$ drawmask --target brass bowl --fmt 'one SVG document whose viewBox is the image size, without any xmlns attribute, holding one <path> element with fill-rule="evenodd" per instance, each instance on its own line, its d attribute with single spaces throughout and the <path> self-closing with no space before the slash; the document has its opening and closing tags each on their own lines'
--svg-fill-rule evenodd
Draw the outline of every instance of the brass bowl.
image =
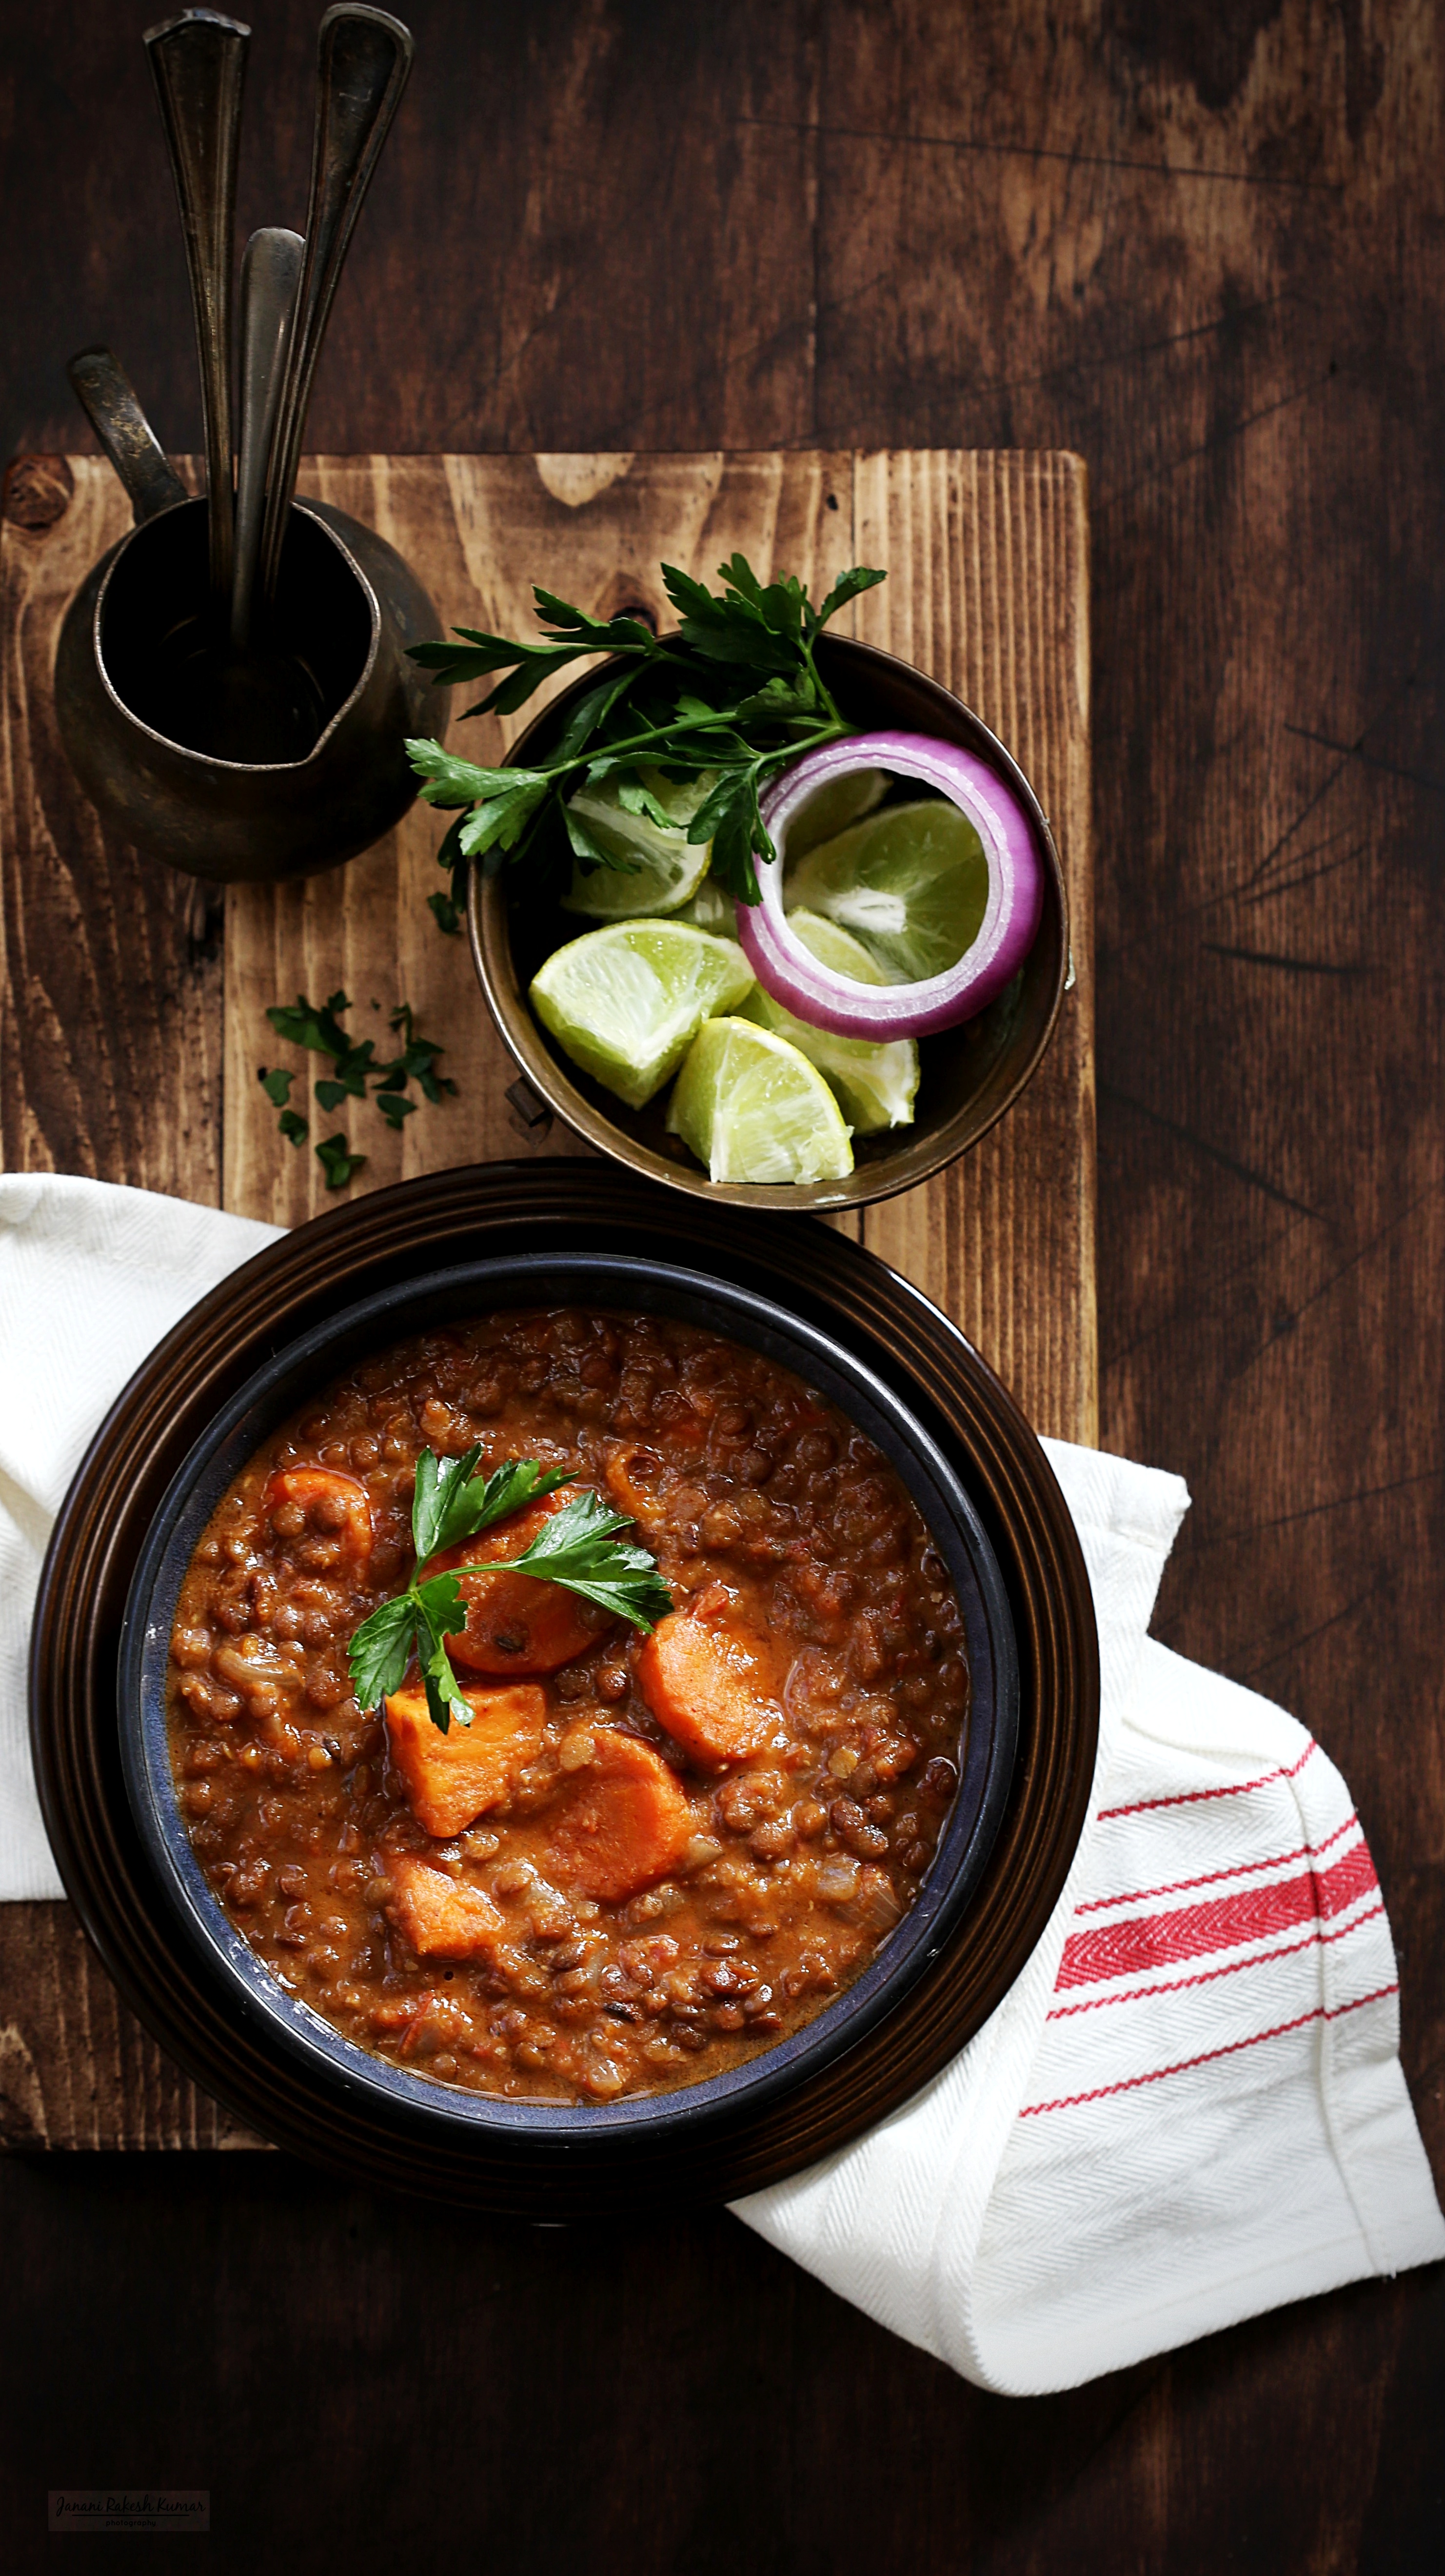
<svg viewBox="0 0 1445 2576">
<path fill-rule="evenodd" d="M 1026 809 L 1044 862 L 1044 906 L 1038 934 L 1018 977 L 973 1020 L 921 1041 L 921 1079 L 914 1125 L 891 1136 L 855 1139 L 855 1169 L 847 1178 L 802 1185 L 714 1184 L 666 1128 L 667 1092 L 635 1112 L 571 1064 L 530 1010 L 526 988 L 546 955 L 579 932 L 578 920 L 525 874 L 472 871 L 468 907 L 469 939 L 478 977 L 501 1036 L 538 1095 L 581 1139 L 634 1173 L 706 1199 L 758 1210 L 821 1211 L 869 1204 L 913 1187 L 953 1162 L 991 1128 L 1028 1084 L 1046 1050 L 1064 991 L 1070 951 L 1063 873 L 1046 818 L 1025 776 L 980 718 L 952 693 L 895 657 L 860 642 L 825 636 L 818 647 L 822 674 L 848 720 L 860 730 L 899 728 L 932 735 L 970 750 L 996 770 Z M 521 764 L 544 754 L 577 698 L 599 680 L 594 666 L 528 727 L 510 756 Z"/>
</svg>

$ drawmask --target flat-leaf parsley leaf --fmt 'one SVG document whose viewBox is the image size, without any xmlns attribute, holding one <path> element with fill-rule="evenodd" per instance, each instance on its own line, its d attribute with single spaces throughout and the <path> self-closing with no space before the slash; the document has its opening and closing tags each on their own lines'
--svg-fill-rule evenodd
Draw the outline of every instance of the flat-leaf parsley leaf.
<svg viewBox="0 0 1445 2576">
<path fill-rule="evenodd" d="M 373 1099 L 387 1125 L 398 1132 L 419 1104 L 407 1094 L 413 1081 L 426 1101 L 439 1105 L 458 1090 L 456 1082 L 436 1070 L 443 1046 L 418 1034 L 412 1007 L 403 1001 L 390 1015 L 388 1027 L 401 1044 L 397 1055 L 378 1062 L 375 1039 L 355 1040 L 339 1016 L 352 1007 L 346 991 L 339 989 L 318 1006 L 301 994 L 293 1005 L 271 1006 L 265 1014 L 278 1035 L 329 1060 L 334 1071 L 314 1084 L 314 1096 L 321 1110 L 330 1117 L 349 1099 Z M 308 1132 L 305 1117 L 288 1105 L 294 1070 L 261 1066 L 257 1078 L 277 1111 L 280 1133 L 295 1146 L 304 1142 Z M 316 1147 L 330 1189 L 343 1188 L 368 1158 L 351 1153 L 344 1133 L 339 1132 Z"/>
<path fill-rule="evenodd" d="M 817 668 L 814 647 L 823 627 L 847 603 L 886 576 L 862 565 L 843 574 L 817 609 L 802 582 L 787 574 L 763 584 L 739 552 L 719 568 L 720 593 L 671 565 L 662 566 L 663 585 L 680 621 L 678 637 L 659 641 L 639 618 L 598 619 L 540 586 L 533 591 L 545 630 L 540 642 L 520 642 L 465 628 L 454 629 L 457 642 L 435 641 L 409 649 L 442 685 L 505 673 L 468 714 L 516 712 L 543 682 L 577 659 L 606 652 L 622 663 L 575 705 L 549 758 L 532 766 L 480 766 L 447 752 L 437 741 L 415 738 L 406 744 L 426 801 L 457 812 L 436 853 L 450 877 L 449 892 L 428 899 L 441 929 L 458 929 L 471 859 L 490 873 L 530 852 L 549 813 L 562 819 L 578 867 L 621 866 L 566 809 L 573 789 L 615 778 L 625 807 L 665 822 L 638 764 L 645 764 L 677 783 L 708 777 L 708 793 L 688 829 L 690 842 L 712 842 L 711 873 L 722 888 L 750 904 L 759 900 L 753 855 L 776 856 L 758 807 L 763 788 L 789 762 L 850 730 Z"/>
<path fill-rule="evenodd" d="M 457 1578 L 450 1570 L 419 1580 L 420 1568 L 438 1554 L 573 1480 L 569 1468 L 544 1469 L 534 1460 L 507 1460 L 488 1475 L 476 1474 L 481 1452 L 479 1442 L 458 1458 L 441 1460 L 428 1447 L 418 1457 L 412 1511 L 415 1568 L 405 1591 L 372 1611 L 354 1633 L 348 1651 L 352 1685 L 360 1705 L 371 1709 L 400 1688 L 413 1654 L 417 1657 L 432 1721 L 446 1734 L 454 1717 L 466 1726 L 472 1719 L 447 1652 L 447 1638 L 465 1628 L 466 1614 Z M 614 1536 L 631 1522 L 584 1489 L 555 1512 L 526 1550 L 511 1559 L 472 1566 L 469 1571 L 521 1572 L 559 1584 L 646 1631 L 673 1606 L 649 1552 Z"/>
</svg>

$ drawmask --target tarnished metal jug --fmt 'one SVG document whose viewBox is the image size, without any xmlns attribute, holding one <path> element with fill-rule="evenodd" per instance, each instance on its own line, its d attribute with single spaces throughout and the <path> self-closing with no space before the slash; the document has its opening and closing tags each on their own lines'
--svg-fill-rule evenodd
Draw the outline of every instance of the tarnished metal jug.
<svg viewBox="0 0 1445 2576">
<path fill-rule="evenodd" d="M 216 881 L 285 879 L 325 870 L 357 854 L 401 819 L 418 790 L 404 747 L 408 734 L 444 732 L 447 697 L 407 655 L 407 647 L 441 632 L 439 615 L 413 571 L 384 539 L 328 504 L 310 500 L 293 503 L 269 632 L 271 661 L 287 670 L 304 748 L 298 757 L 219 757 L 209 738 L 204 699 L 210 644 L 206 504 L 183 499 L 158 508 L 132 483 L 138 523 L 92 570 L 66 613 L 57 651 L 55 682 L 59 728 L 73 768 L 107 825 L 140 848 L 191 874 Z"/>
</svg>

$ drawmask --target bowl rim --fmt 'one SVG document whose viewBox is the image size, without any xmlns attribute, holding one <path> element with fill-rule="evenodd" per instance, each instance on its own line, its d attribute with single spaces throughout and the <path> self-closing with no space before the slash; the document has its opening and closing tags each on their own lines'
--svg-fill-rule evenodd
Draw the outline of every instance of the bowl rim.
<svg viewBox="0 0 1445 2576">
<path fill-rule="evenodd" d="M 96 592 L 90 622 L 90 639 L 96 668 L 104 692 L 124 722 L 164 752 L 206 773 L 238 774 L 279 779 L 300 778 L 332 740 L 370 683 L 379 658 L 382 624 L 380 603 L 375 587 L 339 529 L 325 515 L 326 505 L 295 495 L 289 508 L 307 519 L 332 544 L 360 589 L 369 620 L 369 643 L 357 680 L 302 760 L 290 762 L 240 762 L 203 753 L 164 734 L 135 713 L 117 689 L 106 660 L 103 637 L 105 616 L 113 577 L 136 541 L 163 522 L 185 511 L 205 510 L 205 497 L 187 496 L 137 522 L 116 544 L 106 561 Z"/>
<path fill-rule="evenodd" d="M 1003 743 L 958 694 L 897 655 L 857 638 L 828 633 L 817 648 L 827 662 L 842 658 L 881 673 L 897 673 L 919 687 L 963 727 L 968 747 L 997 771 L 1023 806 L 1037 839 L 1044 864 L 1045 908 L 1052 902 L 1059 913 L 1059 951 L 1047 1011 L 1031 1054 L 981 1122 L 960 1140 L 954 1132 L 969 1115 L 962 1109 L 944 1126 L 881 1159 L 865 1162 L 842 1180 L 783 1185 L 712 1182 L 700 1169 L 685 1167 L 629 1135 L 585 1095 L 552 1053 L 531 1013 L 512 963 L 507 871 L 487 875 L 476 863 L 469 869 L 466 914 L 472 963 L 498 1032 L 525 1079 L 553 1113 L 590 1146 L 639 1176 L 712 1204 L 806 1214 L 875 1204 L 934 1177 L 980 1141 L 1010 1109 L 1033 1078 L 1053 1039 L 1070 973 L 1069 903 L 1064 873 L 1047 817 L 1028 778 Z M 511 747 L 508 759 L 520 762 L 533 738 L 620 659 L 609 655 L 546 703 Z"/>
<path fill-rule="evenodd" d="M 1018 1736 L 1020 1679 L 1013 1619 L 999 1562 L 964 1479 L 907 1405 L 865 1362 L 759 1291 L 654 1257 L 591 1253 L 573 1260 L 540 1253 L 464 1263 L 392 1285 L 341 1309 L 277 1350 L 238 1388 L 184 1457 L 152 1519 L 130 1584 L 119 1650 L 121 1755 L 132 1813 L 167 1901 L 185 1937 L 293 2059 L 359 2097 L 378 2096 L 416 2130 L 499 2134 L 576 2158 L 591 2146 L 705 2129 L 771 2106 L 880 2028 L 961 1925 L 987 1864 L 1010 1795 Z M 598 2105 L 476 2091 L 405 2070 L 346 2036 L 270 1971 L 210 1890 L 180 1813 L 170 1759 L 165 1677 L 176 1596 L 200 1534 L 228 1484 L 318 1380 L 449 1318 L 582 1300 L 598 1310 L 671 1313 L 724 1333 L 803 1375 L 881 1448 L 905 1483 L 947 1565 L 964 1615 L 972 1690 L 959 1784 L 934 1857 L 913 1904 L 852 1983 L 800 2028 L 720 2075 Z"/>
</svg>

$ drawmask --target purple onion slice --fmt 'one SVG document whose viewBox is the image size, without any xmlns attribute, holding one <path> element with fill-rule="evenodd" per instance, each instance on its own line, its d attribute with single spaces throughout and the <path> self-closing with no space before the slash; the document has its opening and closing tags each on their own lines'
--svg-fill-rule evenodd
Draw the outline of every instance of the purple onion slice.
<svg viewBox="0 0 1445 2576">
<path fill-rule="evenodd" d="M 738 936 L 758 980 L 772 997 L 804 1021 L 839 1035 L 879 1040 L 921 1036 L 959 1024 L 983 1009 L 1014 976 L 1036 936 L 1043 905 L 1044 869 L 1028 814 L 1001 778 L 977 756 L 946 741 L 920 734 L 885 731 L 847 737 L 807 756 L 783 774 L 763 800 L 762 817 L 781 856 L 773 862 L 755 858 L 761 901 L 736 907 Z M 862 767 L 878 769 L 931 786 L 963 813 L 979 833 L 987 863 L 989 893 L 979 933 L 953 968 L 920 981 L 866 986 L 823 966 L 791 931 L 783 906 L 787 824 L 817 787 Z"/>
</svg>

